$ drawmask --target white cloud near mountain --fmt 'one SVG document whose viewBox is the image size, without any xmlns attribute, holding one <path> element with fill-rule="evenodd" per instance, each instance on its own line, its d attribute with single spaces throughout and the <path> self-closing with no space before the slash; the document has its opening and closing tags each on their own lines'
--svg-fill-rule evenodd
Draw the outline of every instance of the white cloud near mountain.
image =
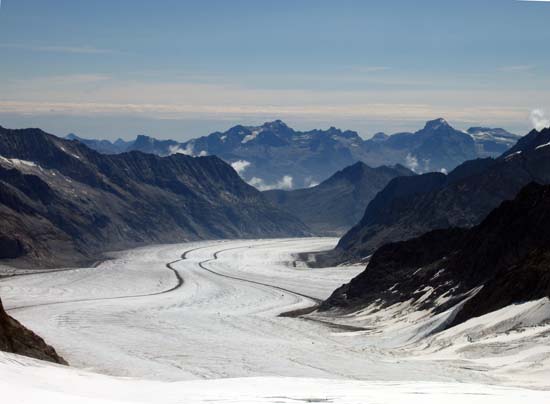
<svg viewBox="0 0 550 404">
<path fill-rule="evenodd" d="M 550 121 L 546 116 L 545 112 L 543 110 L 539 109 L 535 109 L 531 112 L 530 117 L 531 121 L 534 128 L 539 131 L 545 128 L 550 127 Z"/>
<path fill-rule="evenodd" d="M 416 172 L 419 166 L 418 159 L 413 155 L 409 153 L 406 157 L 406 165 L 408 168 L 414 172 Z"/>
<path fill-rule="evenodd" d="M 243 160 L 239 160 L 232 163 L 231 164 L 231 165 L 236 172 L 240 175 L 242 175 L 251 164 L 249 161 Z"/>
<path fill-rule="evenodd" d="M 187 148 L 183 148 L 178 145 L 172 146 L 170 146 L 169 150 L 171 155 L 176 154 L 183 154 L 189 156 L 194 156 L 194 149 L 192 143 L 188 143 L 186 147 Z"/>
<path fill-rule="evenodd" d="M 256 188 L 261 191 L 264 191 L 276 189 L 285 190 L 289 190 L 293 188 L 293 177 L 289 175 L 285 175 L 285 176 L 275 183 L 267 183 L 262 179 L 257 177 L 253 177 L 248 183 Z"/>
</svg>

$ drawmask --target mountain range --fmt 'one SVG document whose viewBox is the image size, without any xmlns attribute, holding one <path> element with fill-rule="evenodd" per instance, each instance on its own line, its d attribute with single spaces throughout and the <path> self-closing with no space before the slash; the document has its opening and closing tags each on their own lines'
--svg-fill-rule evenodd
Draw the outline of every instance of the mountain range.
<svg viewBox="0 0 550 404">
<path fill-rule="evenodd" d="M 10 130 L 0 127 L 0 258 L 17 260 L 18 265 L 49 266 L 96 260 L 99 253 L 107 249 L 120 249 L 147 243 L 166 243 L 196 239 L 298 236 L 310 234 L 306 226 L 297 218 L 272 206 L 259 191 L 244 182 L 230 166 L 215 156 L 197 158 L 179 154 L 163 157 L 134 151 L 115 155 L 100 154 L 77 141 L 64 140 L 37 129 Z"/>
<path fill-rule="evenodd" d="M 400 165 L 390 167 L 384 166 L 372 168 L 361 162 L 359 162 L 339 171 L 319 185 L 309 188 L 294 190 L 274 190 L 264 191 L 264 195 L 276 206 L 298 217 L 317 235 L 334 236 L 341 236 L 360 220 L 369 202 L 395 177 L 416 175 L 412 171 Z"/>
<path fill-rule="evenodd" d="M 184 142 L 169 140 L 158 140 L 141 134 L 133 141 L 126 142 L 120 139 L 113 143 L 103 140 L 88 140 L 69 135 L 69 139 L 76 139 L 102 153 L 113 154 L 134 150 L 165 156 L 177 153 L 197 156 L 215 155 L 232 165 L 246 181 L 261 190 L 306 188 L 319 184 L 336 172 L 359 161 L 373 167 L 400 164 L 418 173 L 434 171 L 449 172 L 464 161 L 481 157 L 497 157 L 516 143 L 519 137 L 502 129 L 475 127 L 465 132 L 454 128 L 443 119 L 437 119 L 426 123 L 424 128 L 413 133 L 398 133 L 390 136 L 383 133 L 376 134 L 373 138 L 365 140 L 355 131 L 344 131 L 332 127 L 327 130 L 296 131 L 279 120 L 266 123 L 260 126 L 236 126 L 224 132 L 218 132 Z"/>
<path fill-rule="evenodd" d="M 467 161 L 446 175 L 442 173 L 430 173 L 412 177 L 401 177 L 393 179 L 369 204 L 361 221 L 342 238 L 334 251 L 320 254 L 318 265 L 332 264 L 349 260 L 356 261 L 366 260 L 377 248 L 387 243 L 405 240 L 420 235 L 431 230 L 453 227 L 470 227 L 478 224 L 496 207 L 503 201 L 513 199 L 522 187 L 532 181 L 544 184 L 550 184 L 550 129 L 545 129 L 540 132 L 534 130 L 521 140 L 508 152 L 496 159 L 489 158 Z"/>
<path fill-rule="evenodd" d="M 349 283 L 336 290 L 322 306 L 323 310 L 338 308 L 354 311 L 373 304 L 379 309 L 388 307 L 397 303 L 412 302 L 417 310 L 432 310 L 436 313 L 455 307 L 455 311 L 444 326 L 446 328 L 500 309 L 513 304 L 550 297 L 550 187 L 532 183 L 525 186 L 513 201 L 506 201 L 493 211 L 478 225 L 470 229 L 454 228 L 436 230 L 406 241 L 386 244 L 375 252 L 366 269 Z"/>
</svg>

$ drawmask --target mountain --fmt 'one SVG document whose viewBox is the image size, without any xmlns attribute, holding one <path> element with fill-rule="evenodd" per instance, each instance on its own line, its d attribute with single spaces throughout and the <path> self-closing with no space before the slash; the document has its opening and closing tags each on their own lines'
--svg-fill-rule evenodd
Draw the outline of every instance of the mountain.
<svg viewBox="0 0 550 404">
<path fill-rule="evenodd" d="M 433 171 L 449 171 L 464 161 L 477 158 L 476 141 L 468 134 L 453 128 L 444 119 L 440 118 L 432 121 L 428 121 L 423 129 L 413 133 L 400 133 L 385 138 L 379 137 L 367 143 L 366 147 L 379 154 L 379 158 L 388 159 L 393 157 L 418 173 Z"/>
<path fill-rule="evenodd" d="M 480 157 L 498 157 L 504 153 L 518 142 L 521 137 L 511 133 L 501 128 L 471 127 L 467 131 L 473 138 L 476 143 L 478 155 Z"/>
<path fill-rule="evenodd" d="M 338 172 L 320 184 L 311 188 L 287 191 L 283 190 L 272 190 L 263 192 L 265 196 L 280 208 L 299 217 L 316 235 L 341 235 L 359 221 L 364 213 L 366 207 L 376 194 L 387 185 L 394 177 L 415 175 L 412 171 L 402 166 L 372 168 L 361 162 L 359 162 Z"/>
<path fill-rule="evenodd" d="M 129 150 L 134 143 L 134 141 L 127 142 L 121 139 L 119 139 L 114 142 L 107 140 L 85 139 L 71 133 L 65 137 L 65 139 L 72 140 L 76 140 L 84 144 L 90 148 L 104 154 L 116 154 L 125 152 Z"/>
<path fill-rule="evenodd" d="M 60 364 L 66 364 L 63 358 L 60 357 L 52 347 L 46 344 L 44 340 L 26 328 L 16 320 L 11 317 L 6 313 L 0 299 L 0 351 L 13 353 Z"/>
<path fill-rule="evenodd" d="M 361 221 L 342 238 L 335 250 L 318 256 L 319 265 L 331 264 L 348 260 L 363 260 L 385 243 L 403 240 L 417 236 L 431 230 L 456 226 L 469 227 L 476 225 L 493 209 L 503 201 L 514 198 L 521 188 L 530 182 L 534 181 L 544 184 L 550 183 L 550 147 L 544 146 L 550 142 L 550 128 L 540 132 L 534 131 L 520 140 L 511 153 L 507 153 L 497 159 L 481 159 L 465 162 L 447 175 L 440 173 L 431 173 L 413 177 L 397 178 L 391 181 L 369 204 Z"/>
<path fill-rule="evenodd" d="M 375 252 L 366 269 L 349 283 L 339 288 L 323 305 L 324 310 L 337 307 L 355 310 L 376 303 L 376 308 L 385 308 L 397 303 L 413 302 L 419 310 L 433 310 L 437 313 L 456 306 L 456 310 L 445 326 L 449 327 L 513 304 L 550 297 L 550 187 L 532 183 L 525 187 L 513 201 L 506 201 L 493 211 L 478 225 L 470 229 L 451 228 L 433 231 L 407 241 L 387 244 Z"/>
<path fill-rule="evenodd" d="M 427 122 L 423 129 L 413 133 L 401 133 L 390 135 L 379 133 L 367 141 L 352 131 L 344 131 L 332 127 L 327 130 L 296 131 L 279 120 L 256 126 L 236 126 L 224 132 L 217 132 L 181 143 L 171 140 L 162 141 L 142 135 L 134 141 L 124 145 L 108 144 L 104 141 L 90 140 L 86 144 L 99 151 L 115 154 L 118 146 L 125 147 L 123 151 L 138 150 L 163 156 L 179 153 L 195 156 L 216 155 L 235 167 L 246 181 L 261 190 L 308 188 L 325 180 L 335 172 L 360 161 L 372 167 L 401 164 L 418 173 L 433 171 L 450 171 L 463 162 L 477 157 L 498 156 L 518 138 L 501 129 L 471 128 L 471 133 L 455 130 L 443 118 Z"/>
<path fill-rule="evenodd" d="M 43 266 L 69 264 L 79 260 L 89 261 L 106 248 L 113 250 L 149 243 L 164 243 L 197 239 L 295 236 L 309 234 L 305 226 L 296 218 L 275 208 L 254 188 L 244 182 L 230 166 L 214 156 L 196 158 L 179 154 L 165 157 L 135 152 L 112 155 L 101 154 L 76 141 L 64 140 L 37 129 L 9 130 L 0 127 L 0 258 L 10 259 L 19 258 L 20 263 Z"/>
<path fill-rule="evenodd" d="M 239 168 L 241 176 L 247 181 L 261 190 L 281 188 L 287 189 L 306 188 L 319 183 L 338 171 L 358 161 L 364 161 L 367 157 L 363 148 L 364 141 L 356 132 L 344 131 L 334 128 L 304 132 L 295 131 L 281 121 L 273 121 L 257 127 L 236 126 L 223 133 L 218 132 L 205 137 L 191 140 L 182 145 L 180 149 L 217 156 Z"/>
<path fill-rule="evenodd" d="M 173 140 L 158 140 L 148 136 L 144 135 L 138 135 L 134 141 L 130 143 L 126 149 L 126 151 L 140 151 L 144 153 L 148 153 L 163 156 L 167 156 L 173 154 L 175 154 L 179 147 L 179 143 Z"/>
</svg>

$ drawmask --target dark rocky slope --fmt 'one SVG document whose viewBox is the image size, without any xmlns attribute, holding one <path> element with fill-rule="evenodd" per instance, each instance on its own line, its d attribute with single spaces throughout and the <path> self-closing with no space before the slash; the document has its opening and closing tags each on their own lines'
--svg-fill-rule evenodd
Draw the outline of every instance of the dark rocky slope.
<svg viewBox="0 0 550 404">
<path fill-rule="evenodd" d="M 92 259 L 102 250 L 124 248 L 146 243 L 174 242 L 195 239 L 218 238 L 295 236 L 309 234 L 305 226 L 298 219 L 274 207 L 254 188 L 245 183 L 231 167 L 216 157 L 195 158 L 179 154 L 163 158 L 153 155 L 134 152 L 115 155 L 103 155 L 76 141 L 64 140 L 35 129 L 11 130 L 0 128 L 0 258 L 24 258 L 18 260 L 21 264 L 46 266 L 63 264 Z"/>
<path fill-rule="evenodd" d="M 363 163 L 359 162 L 338 172 L 325 181 L 318 185 L 310 188 L 290 191 L 278 190 L 265 191 L 264 195 L 280 208 L 299 217 L 316 235 L 340 236 L 360 220 L 366 207 L 376 194 L 387 185 L 389 181 L 396 177 L 414 175 L 413 172 L 402 166 L 372 168 Z"/>
<path fill-rule="evenodd" d="M 448 325 L 454 325 L 516 303 L 550 297 L 550 186 L 531 183 L 522 190 L 515 200 L 504 202 L 480 224 L 470 229 L 453 228 L 433 231 L 407 241 L 387 244 L 376 251 L 364 272 L 334 292 L 330 298 L 323 303 L 322 309 L 339 308 L 354 310 L 376 302 L 385 307 L 395 303 L 422 299 L 417 309 L 433 309 L 437 312 L 451 307 L 472 295 Z M 443 306 L 436 303 L 443 295 L 447 298 Z M 426 291 L 432 291 L 426 298 Z"/>
<path fill-rule="evenodd" d="M 432 173 L 414 177 L 397 178 L 391 181 L 386 188 L 379 193 L 368 206 L 362 220 L 341 239 L 335 251 L 319 255 L 319 262 L 332 264 L 348 260 L 357 261 L 365 258 L 385 243 L 403 240 L 420 235 L 431 230 L 456 226 L 463 227 L 471 227 L 481 222 L 489 212 L 505 200 L 514 198 L 522 187 L 533 181 L 545 184 L 550 182 L 550 147 L 545 146 L 550 140 L 550 129 L 546 129 L 541 132 L 534 131 L 524 138 L 508 153 L 497 159 L 487 159 L 473 160 L 462 164 L 446 176 L 440 173 Z"/>
<path fill-rule="evenodd" d="M 44 340 L 26 328 L 17 321 L 8 315 L 4 310 L 1 300 L 0 301 L 0 350 L 30 357 L 60 364 L 68 364 L 56 352 L 54 348 L 46 344 Z"/>
</svg>

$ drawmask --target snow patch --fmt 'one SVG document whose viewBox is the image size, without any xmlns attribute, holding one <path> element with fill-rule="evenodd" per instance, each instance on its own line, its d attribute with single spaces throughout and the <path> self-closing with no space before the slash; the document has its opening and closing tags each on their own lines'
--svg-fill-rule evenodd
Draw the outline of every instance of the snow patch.
<svg viewBox="0 0 550 404">
<path fill-rule="evenodd" d="M 245 144 L 255 139 L 261 131 L 259 130 L 253 130 L 252 133 L 244 137 L 242 141 L 240 142 L 243 144 Z"/>
<path fill-rule="evenodd" d="M 535 148 L 536 150 L 539 149 L 550 146 L 550 142 L 548 143 L 547 143 L 540 145 Z"/>
</svg>

